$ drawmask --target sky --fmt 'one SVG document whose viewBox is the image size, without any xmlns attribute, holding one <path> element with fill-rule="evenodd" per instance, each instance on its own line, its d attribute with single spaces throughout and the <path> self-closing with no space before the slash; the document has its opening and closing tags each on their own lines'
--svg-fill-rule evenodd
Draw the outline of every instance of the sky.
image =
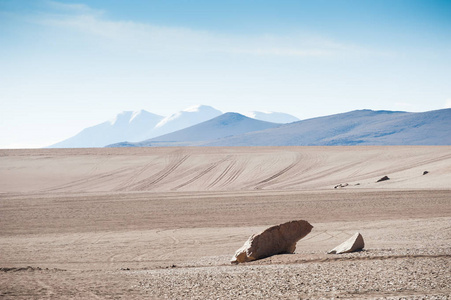
<svg viewBox="0 0 451 300">
<path fill-rule="evenodd" d="M 38 0 L 0 0 L 0 148 L 31 148 L 47 146 L 75 135 L 83 129 L 111 119 L 122 111 L 144 109 L 163 117 L 197 104 L 210 105 L 224 112 L 272 111 L 288 113 L 303 119 L 360 109 L 418 111 L 425 111 L 451 107 L 451 1 L 423 0 L 312 0 L 308 1 L 258 0 L 199 1 L 113 0 L 68 1 Z"/>
</svg>

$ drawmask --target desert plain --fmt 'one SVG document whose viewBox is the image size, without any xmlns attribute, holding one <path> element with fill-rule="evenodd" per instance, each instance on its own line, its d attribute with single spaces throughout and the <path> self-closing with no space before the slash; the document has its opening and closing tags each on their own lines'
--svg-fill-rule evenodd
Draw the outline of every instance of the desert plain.
<svg viewBox="0 0 451 300">
<path fill-rule="evenodd" d="M 353 146 L 349 147 L 198 147 L 0 150 L 0 298 L 9 299 L 331 299 L 337 298 L 404 299 L 449 299 L 451 294 L 451 146 Z M 310 234 L 298 242 L 295 253 L 273 256 L 253 262 L 231 265 L 229 260 L 251 234 L 290 220 L 308 220 L 314 227 Z M 356 233 L 360 231 L 365 241 L 364 251 L 339 255 L 325 253 Z M 390 180 L 376 182 L 386 175 Z"/>
</svg>

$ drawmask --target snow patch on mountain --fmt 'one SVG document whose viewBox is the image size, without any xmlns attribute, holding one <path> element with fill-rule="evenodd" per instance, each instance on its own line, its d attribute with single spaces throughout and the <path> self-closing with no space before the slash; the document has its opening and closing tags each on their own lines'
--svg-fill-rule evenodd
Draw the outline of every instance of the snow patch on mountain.
<svg viewBox="0 0 451 300">
<path fill-rule="evenodd" d="M 264 111 L 262 112 L 256 111 L 252 111 L 244 114 L 245 116 L 258 120 L 270 122 L 275 123 L 280 123 L 282 124 L 295 122 L 300 120 L 298 118 L 292 115 L 286 113 L 276 112 L 268 112 Z"/>
<path fill-rule="evenodd" d="M 191 126 L 213 118 L 218 116 L 222 114 L 222 112 L 210 106 L 200 105 L 196 105 L 183 110 L 169 116 L 160 121 L 155 127 L 156 130 L 159 130 L 158 134 L 163 134 L 171 132 Z"/>
<path fill-rule="evenodd" d="M 196 105 L 183 110 L 169 116 L 160 121 L 154 128 L 152 137 L 159 136 L 183 129 L 200 123 L 209 120 L 218 116 L 222 114 L 222 112 L 210 106 L 200 105 Z"/>
</svg>

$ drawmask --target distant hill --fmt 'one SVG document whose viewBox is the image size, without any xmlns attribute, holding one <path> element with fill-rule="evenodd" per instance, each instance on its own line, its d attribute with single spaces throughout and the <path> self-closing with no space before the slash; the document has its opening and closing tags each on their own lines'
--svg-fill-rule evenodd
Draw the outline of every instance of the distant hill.
<svg viewBox="0 0 451 300">
<path fill-rule="evenodd" d="M 240 135 L 248 132 L 252 132 L 280 126 L 280 124 L 262 121 L 253 119 L 237 113 L 225 113 L 220 116 L 193 126 L 164 135 L 144 141 L 136 143 L 127 142 L 110 145 L 110 147 L 124 147 L 137 146 L 141 147 L 152 146 L 178 146 L 189 145 L 191 146 L 198 145 L 225 137 Z"/>
<path fill-rule="evenodd" d="M 270 146 L 335 145 L 451 145 L 451 108 L 433 111 L 417 113 L 386 111 L 358 110 L 345 113 L 310 119 L 283 125 L 276 128 L 229 137 L 203 144 L 203 146 Z"/>
<path fill-rule="evenodd" d="M 238 114 L 228 113 L 214 119 L 180 131 L 138 143 L 121 143 L 113 146 L 310 146 L 367 145 L 451 145 L 451 108 L 426 112 L 416 113 L 393 111 L 383 111 L 361 110 L 304 120 L 288 124 L 262 123 L 254 123 L 257 121 Z"/>
</svg>

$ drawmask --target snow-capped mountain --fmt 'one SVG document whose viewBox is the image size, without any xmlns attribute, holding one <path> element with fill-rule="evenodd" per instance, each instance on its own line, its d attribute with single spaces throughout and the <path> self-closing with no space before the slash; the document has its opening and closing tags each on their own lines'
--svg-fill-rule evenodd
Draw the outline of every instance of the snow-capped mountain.
<svg viewBox="0 0 451 300">
<path fill-rule="evenodd" d="M 76 148 L 103 147 L 110 144 L 126 141 L 131 142 L 137 142 L 185 128 L 213 118 L 222 114 L 222 112 L 209 106 L 199 105 L 185 109 L 168 117 L 161 116 L 142 110 L 136 112 L 128 111 L 124 111 L 111 120 L 85 129 L 76 135 L 63 141 L 50 146 L 50 148 Z"/>
<path fill-rule="evenodd" d="M 217 117 L 193 126 L 151 139 L 137 143 L 121 143 L 110 145 L 110 147 L 115 147 L 138 146 L 142 147 L 151 146 L 166 146 L 195 145 L 229 136 L 232 136 L 276 127 L 282 125 L 253 119 L 237 113 L 226 113 Z"/>
<path fill-rule="evenodd" d="M 263 121 L 275 123 L 279 123 L 283 124 L 295 122 L 300 120 L 298 118 L 292 115 L 286 113 L 276 112 L 266 112 L 252 111 L 250 112 L 244 114 L 244 115 L 250 118 Z"/>
<path fill-rule="evenodd" d="M 153 136 L 159 136 L 192 126 L 199 123 L 206 121 L 221 115 L 222 112 L 210 106 L 200 105 L 196 105 L 183 110 L 162 119 L 155 127 L 153 131 Z"/>
<path fill-rule="evenodd" d="M 138 141 L 152 137 L 152 130 L 164 117 L 142 110 L 134 112 L 130 111 L 125 111 L 119 114 L 114 118 L 110 120 L 94 126 L 86 128 L 76 135 L 63 141 L 50 146 L 50 148 L 78 148 L 101 147 L 113 143 L 126 140 L 129 141 Z"/>
</svg>

